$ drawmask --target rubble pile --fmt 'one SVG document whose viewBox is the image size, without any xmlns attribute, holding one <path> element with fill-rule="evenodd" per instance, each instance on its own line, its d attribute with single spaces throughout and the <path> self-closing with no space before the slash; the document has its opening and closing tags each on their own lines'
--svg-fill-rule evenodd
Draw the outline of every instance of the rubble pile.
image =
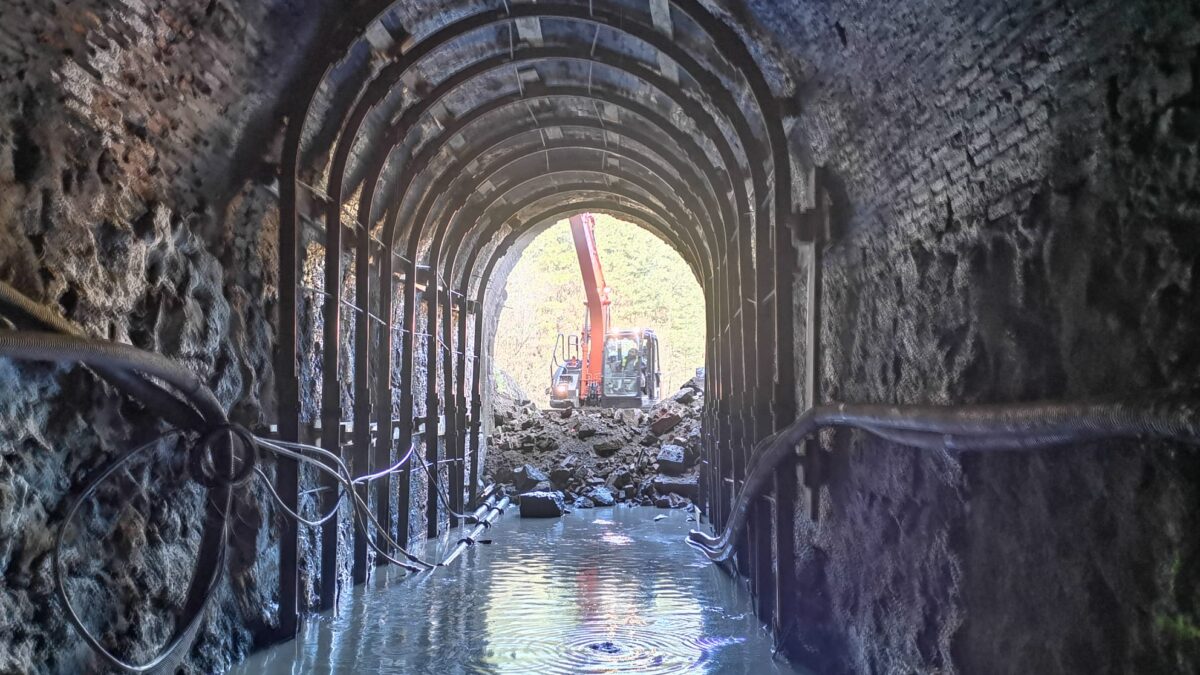
<svg viewBox="0 0 1200 675">
<path fill-rule="evenodd" d="M 559 516 L 568 508 L 590 508 L 620 503 L 667 508 L 686 508 L 698 495 L 698 471 L 703 385 L 697 379 L 689 380 L 677 393 L 645 410 L 589 408 L 556 410 L 540 410 L 533 403 L 496 395 L 494 405 L 495 422 L 484 467 L 485 480 L 498 483 L 520 504 L 523 517 Z"/>
</svg>

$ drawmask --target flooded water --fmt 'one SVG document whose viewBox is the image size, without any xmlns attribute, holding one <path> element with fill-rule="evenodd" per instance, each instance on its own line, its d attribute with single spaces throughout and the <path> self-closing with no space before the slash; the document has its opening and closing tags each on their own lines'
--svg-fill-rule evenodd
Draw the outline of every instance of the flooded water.
<svg viewBox="0 0 1200 675">
<path fill-rule="evenodd" d="M 770 636 L 753 615 L 748 592 L 682 542 L 691 524 L 685 511 L 614 507 L 577 511 L 560 519 L 520 519 L 514 507 L 485 535 L 494 543 L 473 547 L 451 565 L 432 574 L 407 577 L 386 567 L 374 580 L 345 598 L 338 613 L 308 618 L 297 640 L 254 655 L 232 673 L 549 673 L 795 673 L 784 661 L 772 659 Z M 423 550 L 427 559 L 436 560 L 460 535 L 457 531 Z"/>
</svg>

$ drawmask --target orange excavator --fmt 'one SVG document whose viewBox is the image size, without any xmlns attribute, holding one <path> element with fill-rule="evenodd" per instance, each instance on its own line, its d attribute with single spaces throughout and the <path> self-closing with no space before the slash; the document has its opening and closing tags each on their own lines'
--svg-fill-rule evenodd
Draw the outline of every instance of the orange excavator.
<svg viewBox="0 0 1200 675">
<path fill-rule="evenodd" d="M 594 218 L 589 214 L 579 214 L 568 219 L 583 281 L 587 306 L 582 331 L 577 335 L 558 334 L 552 355 L 551 371 L 550 406 L 557 408 L 580 406 L 621 407 L 642 407 L 656 402 L 661 386 L 660 358 L 658 338 L 651 329 L 612 329 L 611 324 L 611 289 L 606 285 L 594 235 Z"/>
</svg>

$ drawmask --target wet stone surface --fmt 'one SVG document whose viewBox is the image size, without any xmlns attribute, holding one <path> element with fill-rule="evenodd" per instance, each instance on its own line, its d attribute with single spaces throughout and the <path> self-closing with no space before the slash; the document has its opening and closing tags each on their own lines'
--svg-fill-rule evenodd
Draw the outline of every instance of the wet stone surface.
<svg viewBox="0 0 1200 675">
<path fill-rule="evenodd" d="M 785 662 L 772 661 L 770 636 L 753 615 L 748 593 L 682 542 L 690 527 L 689 512 L 618 506 L 577 511 L 559 519 L 523 519 L 511 508 L 488 533 L 493 545 L 473 547 L 449 568 L 428 576 L 407 578 L 385 569 L 368 585 L 347 593 L 338 616 L 321 615 L 307 621 L 297 641 L 255 655 L 232 672 L 238 675 L 304 672 L 505 673 L 795 673 Z M 460 536 L 455 531 L 425 549 L 426 558 L 434 559 Z"/>
</svg>

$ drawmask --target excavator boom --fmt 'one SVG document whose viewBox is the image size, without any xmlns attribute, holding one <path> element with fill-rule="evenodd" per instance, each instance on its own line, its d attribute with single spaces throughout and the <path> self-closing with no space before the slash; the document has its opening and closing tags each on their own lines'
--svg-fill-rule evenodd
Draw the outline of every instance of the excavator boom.
<svg viewBox="0 0 1200 675">
<path fill-rule="evenodd" d="M 584 286 L 587 311 L 581 346 L 582 373 L 579 391 L 581 397 L 599 397 L 601 389 L 603 361 L 602 354 L 605 336 L 608 331 L 611 301 L 599 257 L 594 235 L 594 220 L 590 214 L 580 214 L 570 217 L 569 222 Z"/>
<path fill-rule="evenodd" d="M 656 400 L 661 383 L 658 338 L 651 329 L 612 330 L 610 314 L 611 298 L 600 261 L 594 234 L 594 218 L 589 214 L 579 214 L 568 219 L 583 282 L 587 310 L 582 331 L 577 341 L 560 333 L 554 347 L 551 369 L 550 407 L 570 407 L 576 405 L 600 405 L 608 407 L 638 407 Z"/>
</svg>

